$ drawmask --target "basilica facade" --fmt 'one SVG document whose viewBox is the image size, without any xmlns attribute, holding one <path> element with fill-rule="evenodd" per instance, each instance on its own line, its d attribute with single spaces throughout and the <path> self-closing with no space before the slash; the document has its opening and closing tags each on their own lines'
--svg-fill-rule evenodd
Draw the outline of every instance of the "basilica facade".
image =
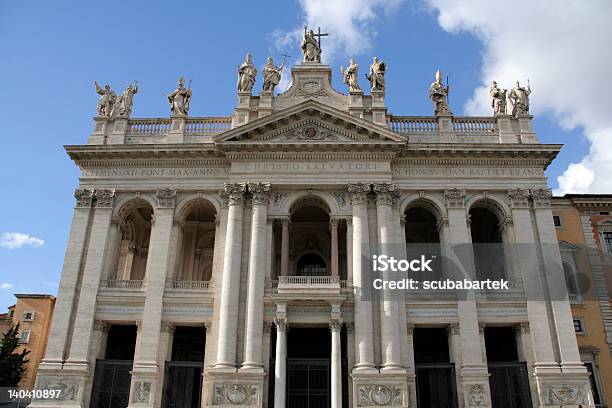
<svg viewBox="0 0 612 408">
<path fill-rule="evenodd" d="M 81 171 L 70 234 L 47 352 L 38 370 L 37 388 L 62 389 L 60 399 L 33 401 L 33 407 L 381 407 L 594 407 L 586 369 L 581 362 L 568 300 L 531 297 L 529 281 L 561 281 L 563 275 L 533 276 L 543 272 L 517 255 L 500 254 L 505 260 L 502 276 L 511 283 L 508 292 L 495 296 L 436 293 L 390 299 L 372 287 L 368 259 L 387 245 L 399 259 L 415 244 L 432 244 L 444 251 L 454 245 L 480 243 L 554 248 L 547 261 L 561 265 L 545 170 L 562 146 L 540 143 L 528 115 L 528 92 L 520 87 L 512 115 L 506 114 L 505 99 L 496 101 L 496 112 L 490 117 L 455 117 L 446 103 L 448 91 L 438 75 L 430 90 L 435 114 L 429 117 L 398 116 L 387 113 L 383 62 L 376 59 L 369 74 L 372 90 L 359 89 L 354 61 L 344 72 L 347 94 L 332 89 L 332 69 L 320 62 L 320 45 L 310 31 L 303 42 L 304 62 L 292 67 L 292 85 L 285 92 L 274 94 L 282 72 L 270 60 L 264 73 L 264 90 L 254 96 L 254 70 L 249 59 L 239 68 L 238 104 L 228 117 L 189 117 L 190 88 L 182 81 L 169 98 L 173 114 L 163 119 L 130 119 L 135 84 L 121 96 L 97 86 L 102 99 L 88 143 L 65 148 Z M 481 264 L 480 273 L 487 274 L 487 264 Z M 480 262 L 474 248 L 470 259 Z"/>
</svg>

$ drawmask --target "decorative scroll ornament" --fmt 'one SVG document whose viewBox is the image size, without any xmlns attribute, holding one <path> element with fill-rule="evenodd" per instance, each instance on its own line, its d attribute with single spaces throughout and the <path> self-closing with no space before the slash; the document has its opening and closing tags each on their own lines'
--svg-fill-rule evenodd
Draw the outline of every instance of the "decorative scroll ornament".
<svg viewBox="0 0 612 408">
<path fill-rule="evenodd" d="M 486 398 L 485 387 L 480 384 L 472 384 L 470 388 L 468 395 L 468 407 L 480 407 L 486 405 Z"/>
<path fill-rule="evenodd" d="M 79 398 L 79 386 L 76 380 L 69 379 L 43 378 L 38 381 L 37 388 L 43 390 L 51 390 L 55 391 L 57 390 L 61 391 L 58 398 L 61 401 L 77 401 Z"/>
<path fill-rule="evenodd" d="M 445 190 L 444 192 L 444 196 L 446 200 L 446 204 L 447 208 L 465 208 L 466 190 L 454 188 L 455 189 Z"/>
<path fill-rule="evenodd" d="M 271 191 L 271 187 L 270 183 L 265 183 L 259 182 L 257 183 L 248 183 L 248 190 L 252 195 L 253 204 L 268 205 L 270 200 Z"/>
<path fill-rule="evenodd" d="M 274 319 L 274 323 L 277 329 L 277 331 L 279 331 L 283 332 L 287 330 L 288 326 L 289 326 L 288 321 L 286 318 L 277 317 Z"/>
<path fill-rule="evenodd" d="M 150 401 L 151 391 L 151 382 L 146 382 L 140 381 L 136 383 L 134 388 L 133 401 L 137 403 L 147 403 Z"/>
<path fill-rule="evenodd" d="M 300 80 L 296 94 L 296 96 L 310 97 L 327 96 L 324 86 L 322 78 L 305 78 Z"/>
<path fill-rule="evenodd" d="M 76 208 L 91 208 L 92 202 L 94 195 L 94 190 L 88 189 L 75 189 L 74 196 L 76 200 Z"/>
<path fill-rule="evenodd" d="M 569 405 L 588 404 L 587 392 L 581 386 L 573 385 L 553 385 L 548 387 L 548 392 L 546 393 L 547 405 Z"/>
<path fill-rule="evenodd" d="M 365 385 L 359 387 L 359 399 L 358 406 L 402 406 L 402 388 L 398 386 L 376 385 Z"/>
<path fill-rule="evenodd" d="M 177 195 L 177 191 L 173 189 L 163 189 L 157 190 L 156 195 L 158 202 L 158 208 L 174 208 Z"/>
<path fill-rule="evenodd" d="M 96 201 L 95 207 L 99 208 L 112 208 L 116 194 L 116 189 L 96 189 L 93 194 Z"/>
<path fill-rule="evenodd" d="M 397 199 L 397 194 L 398 196 L 399 191 L 395 185 L 386 183 L 379 183 L 377 184 L 373 184 L 373 190 L 376 194 L 376 199 L 377 205 L 393 205 L 394 199 Z"/>
<path fill-rule="evenodd" d="M 342 328 L 343 322 L 341 319 L 332 319 L 329 324 L 330 330 L 330 331 L 335 332 L 340 332 L 341 328 Z"/>
<path fill-rule="evenodd" d="M 529 203 L 530 191 L 527 189 L 523 189 L 517 188 L 513 189 L 507 190 L 507 197 L 511 208 L 529 208 Z"/>
<path fill-rule="evenodd" d="M 235 405 L 256 405 L 258 401 L 258 393 L 259 391 L 257 386 L 245 384 L 215 384 L 214 388 L 213 405 L 222 405 L 226 404 Z"/>
</svg>

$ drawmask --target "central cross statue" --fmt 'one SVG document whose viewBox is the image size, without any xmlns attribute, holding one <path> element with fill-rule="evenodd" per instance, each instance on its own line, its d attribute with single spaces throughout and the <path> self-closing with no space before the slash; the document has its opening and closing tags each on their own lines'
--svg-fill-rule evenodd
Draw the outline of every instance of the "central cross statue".
<svg viewBox="0 0 612 408">
<path fill-rule="evenodd" d="M 301 43 L 301 49 L 303 53 L 304 57 L 304 62 L 321 62 L 321 37 L 330 35 L 327 33 L 322 33 L 319 26 L 317 34 L 312 30 L 308 30 L 306 25 L 304 27 L 304 36 Z"/>
</svg>

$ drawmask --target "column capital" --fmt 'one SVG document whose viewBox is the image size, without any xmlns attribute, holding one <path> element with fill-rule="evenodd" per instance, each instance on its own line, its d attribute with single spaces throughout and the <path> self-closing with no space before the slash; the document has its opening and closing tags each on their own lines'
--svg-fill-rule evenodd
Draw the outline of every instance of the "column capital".
<svg viewBox="0 0 612 408">
<path fill-rule="evenodd" d="M 506 216 L 499 222 L 499 226 L 502 231 L 505 231 L 507 228 L 512 226 L 513 224 L 513 220 L 512 216 Z"/>
<path fill-rule="evenodd" d="M 487 323 L 482 322 L 478 322 L 478 327 L 480 335 L 481 334 L 483 334 L 487 325 L 485 324 Z"/>
<path fill-rule="evenodd" d="M 162 321 L 160 331 L 163 333 L 168 333 L 173 334 L 176 328 L 174 323 L 166 321 Z"/>
<path fill-rule="evenodd" d="M 93 327 L 95 331 L 99 331 L 103 333 L 108 333 L 109 329 L 110 329 L 110 325 L 108 322 L 100 320 L 96 320 L 94 321 L 94 325 Z"/>
<path fill-rule="evenodd" d="M 268 182 L 259 182 L 255 183 L 248 183 L 247 187 L 249 192 L 252 194 L 253 205 L 268 205 L 270 201 L 271 195 L 271 184 Z"/>
<path fill-rule="evenodd" d="M 415 324 L 409 323 L 408 323 L 406 328 L 407 330 L 407 334 L 410 336 L 412 336 L 415 328 Z"/>
<path fill-rule="evenodd" d="M 330 230 L 337 229 L 340 219 L 338 218 L 330 218 L 329 225 L 330 226 Z"/>
<path fill-rule="evenodd" d="M 96 208 L 111 208 L 113 207 L 116 195 L 116 189 L 95 189 L 93 193 L 95 200 L 95 204 Z"/>
<path fill-rule="evenodd" d="M 204 321 L 204 324 L 203 322 L 206 332 L 209 333 L 211 331 L 212 327 L 212 321 Z"/>
<path fill-rule="evenodd" d="M 283 332 L 287 330 L 289 326 L 289 324 L 287 318 L 281 317 L 276 317 L 274 320 L 274 325 L 276 326 L 277 332 Z"/>
<path fill-rule="evenodd" d="M 525 208 L 529 208 L 529 201 L 530 193 L 529 189 L 517 188 L 515 189 L 511 189 L 507 190 L 507 199 L 510 205 L 511 210 L 512 209 Z"/>
<path fill-rule="evenodd" d="M 444 196 L 446 201 L 446 205 L 447 209 L 454 208 L 465 208 L 466 194 L 466 190 L 462 189 L 454 188 L 445 190 L 444 191 Z"/>
<path fill-rule="evenodd" d="M 529 322 L 521 322 L 514 328 L 516 333 L 519 334 L 529 334 L 530 332 L 530 326 Z"/>
<path fill-rule="evenodd" d="M 552 190 L 545 188 L 541 188 L 537 189 L 531 189 L 530 194 L 533 201 L 533 208 L 551 208 L 551 202 L 550 200 L 552 196 Z"/>
<path fill-rule="evenodd" d="M 229 206 L 238 205 L 242 204 L 244 194 L 247 189 L 246 183 L 225 183 L 224 188 L 220 191 L 220 195 L 224 200 L 225 205 Z"/>
<path fill-rule="evenodd" d="M 94 195 L 94 190 L 90 189 L 75 189 L 74 194 L 76 201 L 76 208 L 91 208 Z"/>
<path fill-rule="evenodd" d="M 438 232 L 442 231 L 444 227 L 448 226 L 449 224 L 449 222 L 448 217 L 444 216 L 437 220 L 436 225 Z"/>
<path fill-rule="evenodd" d="M 340 332 L 342 327 L 343 322 L 342 319 L 331 319 L 329 323 L 329 325 L 330 331 L 335 332 Z"/>
<path fill-rule="evenodd" d="M 447 330 L 452 335 L 459 335 L 460 333 L 460 326 L 458 322 L 452 322 L 454 323 L 450 323 Z"/>
<path fill-rule="evenodd" d="M 158 208 L 174 208 L 176 200 L 177 194 L 177 189 L 164 188 L 166 189 L 160 189 L 156 191 L 155 195 L 157 199 L 158 203 Z"/>
<path fill-rule="evenodd" d="M 367 204 L 367 195 L 371 189 L 371 185 L 367 183 L 352 183 L 348 185 L 348 191 L 351 197 L 351 205 L 355 206 L 356 205 L 360 205 Z"/>
<path fill-rule="evenodd" d="M 399 190 L 394 184 L 384 183 L 373 183 L 373 190 L 376 194 L 376 205 L 387 205 L 392 206 L 395 200 L 396 204 L 399 202 Z"/>
</svg>

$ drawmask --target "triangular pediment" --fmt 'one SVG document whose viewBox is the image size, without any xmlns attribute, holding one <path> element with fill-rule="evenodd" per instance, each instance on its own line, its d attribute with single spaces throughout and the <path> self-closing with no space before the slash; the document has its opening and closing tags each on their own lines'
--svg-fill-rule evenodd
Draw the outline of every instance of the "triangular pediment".
<svg viewBox="0 0 612 408">
<path fill-rule="evenodd" d="M 350 144 L 377 143 L 402 144 L 406 142 L 406 138 L 389 130 L 388 128 L 338 110 L 313 100 L 309 100 L 287 109 L 276 112 L 220 134 L 214 139 L 217 144 L 230 144 L 234 142 L 261 144 L 305 144 L 328 143 L 343 143 Z"/>
</svg>

